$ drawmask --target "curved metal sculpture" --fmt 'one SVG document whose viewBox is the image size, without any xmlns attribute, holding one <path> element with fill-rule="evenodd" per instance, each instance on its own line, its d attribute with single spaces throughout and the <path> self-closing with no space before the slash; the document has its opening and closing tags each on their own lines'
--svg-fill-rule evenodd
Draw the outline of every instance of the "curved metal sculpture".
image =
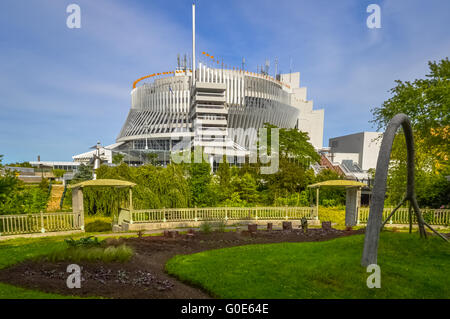
<svg viewBox="0 0 450 319">
<path fill-rule="evenodd" d="M 377 263 L 377 254 L 379 238 L 379 234 L 382 228 L 394 213 L 399 208 L 408 200 L 411 204 L 409 211 L 410 233 L 412 224 L 411 205 L 417 217 L 420 236 L 426 238 L 425 225 L 440 237 L 447 241 L 447 239 L 436 231 L 424 221 L 418 205 L 415 192 L 414 177 L 414 162 L 415 154 L 413 134 L 410 119 L 404 114 L 397 114 L 390 121 L 384 133 L 376 168 L 374 184 L 370 209 L 365 235 L 364 248 L 361 263 L 364 266 Z M 394 139 L 396 132 L 401 124 L 405 137 L 407 149 L 407 188 L 405 197 L 382 224 L 382 218 L 386 189 L 386 185 L 391 152 Z"/>
</svg>

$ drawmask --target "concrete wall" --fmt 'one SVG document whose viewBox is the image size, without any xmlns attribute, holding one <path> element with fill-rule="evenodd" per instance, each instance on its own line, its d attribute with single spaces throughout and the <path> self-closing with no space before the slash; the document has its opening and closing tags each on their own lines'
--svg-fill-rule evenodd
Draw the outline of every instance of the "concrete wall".
<svg viewBox="0 0 450 319">
<path fill-rule="evenodd" d="M 341 162 L 343 159 L 352 159 L 358 163 L 362 170 L 367 170 L 371 168 L 375 168 L 377 163 L 378 155 L 381 144 L 381 138 L 377 139 L 383 133 L 375 132 L 362 132 L 339 137 L 331 138 L 329 140 L 330 153 L 334 155 L 341 160 L 334 160 L 334 162 Z M 358 153 L 358 160 L 355 160 L 355 153 Z M 345 153 L 349 155 L 346 157 Z"/>
<path fill-rule="evenodd" d="M 321 149 L 323 146 L 324 114 L 324 110 L 322 109 L 314 110 L 314 104 L 312 100 L 307 100 L 307 87 L 300 87 L 300 72 L 294 72 L 296 73 L 280 74 L 280 80 L 290 85 L 292 91 L 291 104 L 300 110 L 298 118 L 298 127 L 300 131 L 308 133 L 312 145 L 317 149 Z"/>
</svg>

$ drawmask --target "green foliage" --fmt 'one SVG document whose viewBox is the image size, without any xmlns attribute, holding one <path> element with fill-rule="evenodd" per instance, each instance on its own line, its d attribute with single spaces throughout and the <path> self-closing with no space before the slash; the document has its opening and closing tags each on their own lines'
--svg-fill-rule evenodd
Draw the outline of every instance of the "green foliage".
<svg viewBox="0 0 450 319">
<path fill-rule="evenodd" d="M 53 169 L 52 171 L 54 176 L 58 178 L 60 177 L 64 177 L 62 176 L 64 175 L 66 171 L 63 169 Z"/>
<path fill-rule="evenodd" d="M 48 185 L 46 188 L 44 183 L 41 188 L 41 185 L 25 185 L 23 182 L 19 181 L 14 187 L 8 194 L 0 203 L 0 214 L 6 215 L 13 214 L 18 214 L 37 213 L 46 210 L 48 198 Z"/>
<path fill-rule="evenodd" d="M 91 236 L 87 236 L 89 237 L 84 237 L 77 240 L 72 239 L 74 238 L 65 239 L 65 242 L 71 247 L 89 247 L 98 246 L 101 244 L 98 239 L 97 237 Z"/>
<path fill-rule="evenodd" d="M 131 258 L 133 254 L 133 249 L 123 243 L 122 245 L 116 247 L 114 246 L 105 247 L 83 246 L 71 246 L 67 249 L 63 250 L 56 250 L 44 257 L 47 260 L 54 262 L 66 261 L 73 262 L 87 261 L 92 262 L 98 261 L 107 262 L 126 262 Z"/>
<path fill-rule="evenodd" d="M 336 207 L 330 208 L 332 207 L 327 207 L 319 206 L 319 220 L 322 221 L 332 221 L 330 222 L 335 223 L 338 225 L 345 225 L 345 207 Z"/>
<path fill-rule="evenodd" d="M 206 234 L 211 232 L 212 231 L 212 227 L 211 223 L 207 222 L 202 222 L 200 226 L 200 231 Z"/>
<path fill-rule="evenodd" d="M 213 190 L 211 183 L 212 179 L 211 171 L 211 167 L 209 163 L 202 158 L 202 163 L 190 163 L 187 165 L 188 183 L 191 195 L 191 205 L 193 206 L 202 207 L 215 206 L 218 200 L 217 195 Z"/>
<path fill-rule="evenodd" d="M 13 163 L 7 164 L 7 166 L 14 167 L 21 167 L 32 168 L 33 166 L 28 162 L 17 162 Z"/>
<path fill-rule="evenodd" d="M 405 113 L 410 119 L 413 127 L 416 150 L 416 163 L 415 168 L 417 195 L 420 206 L 438 207 L 450 204 L 449 191 L 449 182 L 444 179 L 450 174 L 450 145 L 449 141 L 450 133 L 450 61 L 446 58 L 438 62 L 429 62 L 430 73 L 423 79 L 417 79 L 412 82 L 396 80 L 396 86 L 391 91 L 392 97 L 383 103 L 383 106 L 372 109 L 373 121 L 379 128 L 385 128 L 392 117 L 399 113 Z M 406 190 L 406 148 L 403 133 L 399 132 L 394 141 L 391 157 L 391 165 L 388 180 L 388 204 L 395 205 L 401 200 Z"/>
<path fill-rule="evenodd" d="M 225 232 L 227 223 L 225 220 L 219 220 L 221 221 L 217 222 L 214 224 L 216 231 L 221 232 Z"/>
<path fill-rule="evenodd" d="M 305 190 L 298 193 L 289 194 L 289 195 L 285 197 L 280 197 L 276 198 L 274 202 L 274 206 L 294 206 L 298 207 L 300 206 L 305 207 L 310 206 L 309 192 Z"/>
<path fill-rule="evenodd" d="M 88 232 L 108 232 L 112 230 L 112 224 L 111 219 L 106 220 L 102 219 L 94 219 L 94 220 L 87 222 L 85 222 L 85 231 Z"/>
<path fill-rule="evenodd" d="M 122 163 L 125 156 L 124 154 L 119 153 L 115 153 L 112 157 L 112 163 L 118 165 Z"/>
<path fill-rule="evenodd" d="M 88 180 L 91 180 L 93 177 L 92 167 L 82 164 L 78 166 L 78 169 L 73 178 L 72 183 L 74 184 Z"/>
<path fill-rule="evenodd" d="M 324 206 L 328 207 L 341 205 L 345 205 L 346 196 L 346 192 L 344 188 L 330 187 L 321 187 L 319 197 L 319 203 Z M 315 182 L 321 182 L 329 180 L 338 180 L 343 178 L 338 173 L 330 169 L 322 169 L 316 176 Z"/>
<path fill-rule="evenodd" d="M 1 160 L 3 155 L 0 155 L 0 170 L 3 170 L 0 176 L 0 208 L 7 201 L 8 201 L 9 196 L 17 189 L 20 184 L 20 182 L 18 178 L 9 170 L 4 170 L 1 164 Z"/>
<path fill-rule="evenodd" d="M 364 235 L 349 236 L 329 241 L 321 242 L 290 243 L 249 245 L 206 251 L 189 255 L 177 255 L 166 263 L 166 272 L 182 280 L 203 288 L 213 296 L 219 298 L 242 299 L 304 299 L 313 298 L 334 299 L 357 298 L 448 298 L 450 291 L 447 279 L 450 263 L 448 243 L 434 237 L 422 241 L 417 234 L 381 232 L 378 263 L 382 270 L 382 284 L 380 289 L 368 289 L 366 283 L 368 275 L 365 268 L 360 266 L 361 252 L 364 240 Z M 243 286 L 243 282 L 253 283 Z"/>
</svg>

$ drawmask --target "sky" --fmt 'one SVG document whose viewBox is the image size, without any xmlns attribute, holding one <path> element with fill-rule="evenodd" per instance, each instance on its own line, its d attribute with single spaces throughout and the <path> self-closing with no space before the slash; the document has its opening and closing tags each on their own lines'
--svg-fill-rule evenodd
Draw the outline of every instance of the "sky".
<svg viewBox="0 0 450 319">
<path fill-rule="evenodd" d="M 99 140 L 104 146 L 115 142 L 130 108 L 130 92 L 134 80 L 148 74 L 173 70 L 176 65 L 177 53 L 191 53 L 191 0 L 70 0 L 2 0 L 0 4 L 0 154 L 4 155 L 3 163 L 34 161 L 40 154 L 41 160 L 70 161 L 72 156 L 86 151 Z M 364 131 L 373 131 L 377 129 L 371 122 L 371 109 L 379 106 L 390 97 L 389 89 L 395 86 L 395 80 L 412 80 L 425 77 L 428 72 L 428 62 L 446 58 L 450 51 L 450 0 L 342 0 L 338 1 L 310 0 L 196 0 L 197 58 L 204 51 L 222 59 L 226 64 L 238 67 L 245 56 L 248 71 L 255 71 L 266 59 L 270 61 L 272 74 L 275 58 L 280 72 L 300 71 L 301 85 L 308 87 L 308 100 L 313 100 L 315 109 L 325 109 L 324 146 L 328 146 L 328 138 Z M 81 9 L 81 29 L 69 29 L 66 24 L 68 4 L 77 3 Z M 381 29 L 369 29 L 366 24 L 369 4 L 378 4 L 381 9 Z"/>
</svg>

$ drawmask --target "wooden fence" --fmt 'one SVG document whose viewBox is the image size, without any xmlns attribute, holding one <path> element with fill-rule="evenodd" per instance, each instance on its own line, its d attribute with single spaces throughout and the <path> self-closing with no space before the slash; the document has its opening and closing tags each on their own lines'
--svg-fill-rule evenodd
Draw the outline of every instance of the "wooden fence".
<svg viewBox="0 0 450 319">
<path fill-rule="evenodd" d="M 425 221 L 426 222 L 431 225 L 439 225 L 450 226 L 450 209 L 421 209 L 421 211 Z M 395 213 L 387 223 L 394 224 L 409 224 L 408 208 L 399 208 Z M 359 223 L 367 223 L 368 218 L 369 214 L 369 208 L 359 208 Z M 383 222 L 393 210 L 395 208 L 384 208 L 383 213 Z M 417 223 L 417 219 L 413 211 L 412 218 L 413 223 Z"/>
<path fill-rule="evenodd" d="M 0 215 L 0 236 L 33 233 L 40 233 L 61 231 L 80 230 L 84 230 L 84 220 L 80 213 L 64 212 L 59 213 L 43 213 L 33 214 L 11 215 Z"/>
<path fill-rule="evenodd" d="M 163 209 L 133 210 L 134 211 L 122 210 L 119 217 L 119 224 L 126 222 L 131 224 L 136 223 L 152 223 L 169 222 L 196 221 L 247 220 L 298 220 L 304 217 L 308 219 L 317 219 L 316 208 L 314 207 L 223 207 L 215 208 L 195 208 Z"/>
</svg>

